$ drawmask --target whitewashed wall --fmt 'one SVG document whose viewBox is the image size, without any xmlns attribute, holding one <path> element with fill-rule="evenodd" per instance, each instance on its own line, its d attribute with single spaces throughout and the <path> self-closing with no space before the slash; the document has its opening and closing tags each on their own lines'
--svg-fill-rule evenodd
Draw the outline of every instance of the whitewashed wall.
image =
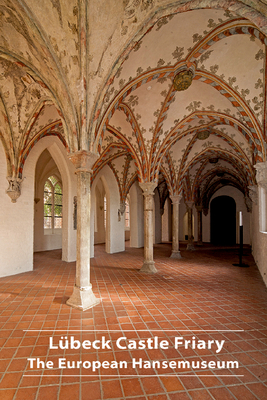
<svg viewBox="0 0 267 400">
<path fill-rule="evenodd" d="M 139 248 L 144 246 L 144 223 L 143 196 L 142 191 L 138 183 L 136 181 L 131 187 L 129 192 L 130 196 L 130 246 L 135 248 Z"/>
<path fill-rule="evenodd" d="M 155 244 L 163 242 L 162 241 L 162 217 L 160 213 L 160 200 L 158 190 L 156 190 L 154 196 L 154 238 L 154 242 Z"/>
<path fill-rule="evenodd" d="M 172 227 L 171 204 L 171 200 L 168 198 L 167 198 L 164 205 L 164 212 L 162 216 L 162 241 L 164 242 L 168 242 L 172 240 Z"/>
<path fill-rule="evenodd" d="M 94 255 L 94 221 L 95 215 L 96 199 L 95 190 L 100 178 L 101 180 L 105 191 L 107 202 L 106 232 L 105 244 L 106 243 L 105 249 L 107 253 L 113 253 L 120 252 L 125 250 L 125 225 L 124 214 L 119 221 L 118 216 L 118 210 L 120 207 L 120 199 L 118 186 L 114 174 L 108 166 L 105 166 L 100 172 L 94 181 L 91 190 L 91 237 L 90 241 L 91 245 L 90 253 L 92 258 Z"/>
<path fill-rule="evenodd" d="M 18 198 L 16 203 L 12 203 L 10 198 L 6 193 L 7 187 L 8 189 L 6 156 L 1 142 L 0 143 L 0 205 L 1 203 L 0 212 L 0 277 L 16 274 L 32 270 L 33 266 L 33 214 L 34 192 L 34 169 L 32 164 L 25 165 L 25 179 L 22 183 L 21 196 Z"/>
</svg>

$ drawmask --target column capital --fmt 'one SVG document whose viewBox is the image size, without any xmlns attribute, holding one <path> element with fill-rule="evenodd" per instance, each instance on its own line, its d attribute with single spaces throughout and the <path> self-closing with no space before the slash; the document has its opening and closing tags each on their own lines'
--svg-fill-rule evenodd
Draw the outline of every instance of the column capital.
<svg viewBox="0 0 267 400">
<path fill-rule="evenodd" d="M 76 168 L 76 172 L 92 172 L 92 168 L 99 156 L 95 153 L 89 151 L 81 150 L 74 153 L 70 153 L 68 157 L 75 167 Z"/>
<path fill-rule="evenodd" d="M 258 184 L 258 185 L 264 187 L 267 191 L 267 162 L 261 162 L 254 165 L 254 167 L 256 170 L 256 180 Z"/>
<path fill-rule="evenodd" d="M 194 205 L 194 202 L 192 201 L 186 201 L 185 203 L 187 207 L 192 209 Z"/>
<path fill-rule="evenodd" d="M 249 192 L 249 197 L 250 197 L 252 201 L 256 206 L 258 203 L 258 186 L 256 185 L 251 185 L 253 186 L 248 186 Z"/>
<path fill-rule="evenodd" d="M 170 198 L 172 202 L 172 204 L 179 204 L 182 198 L 182 195 L 171 195 Z"/>
<path fill-rule="evenodd" d="M 196 210 L 199 212 L 201 212 L 203 210 L 203 206 L 201 205 L 195 205 Z"/>
<path fill-rule="evenodd" d="M 143 195 L 146 196 L 150 195 L 154 195 L 154 190 L 157 186 L 157 183 L 153 182 L 142 182 L 144 183 L 139 182 L 139 185 L 143 192 Z"/>
</svg>

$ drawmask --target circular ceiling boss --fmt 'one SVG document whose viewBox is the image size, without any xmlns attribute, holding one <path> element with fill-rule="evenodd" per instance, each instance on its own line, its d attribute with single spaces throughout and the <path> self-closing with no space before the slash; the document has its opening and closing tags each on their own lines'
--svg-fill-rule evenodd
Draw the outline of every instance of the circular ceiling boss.
<svg viewBox="0 0 267 400">
<path fill-rule="evenodd" d="M 175 90 L 180 91 L 187 90 L 192 83 L 193 77 L 193 73 L 189 70 L 185 71 L 182 71 L 176 74 L 173 82 Z"/>
<path fill-rule="evenodd" d="M 203 140 L 207 139 L 210 135 L 210 131 L 208 130 L 202 130 L 197 133 L 197 137 L 199 140 Z"/>
</svg>

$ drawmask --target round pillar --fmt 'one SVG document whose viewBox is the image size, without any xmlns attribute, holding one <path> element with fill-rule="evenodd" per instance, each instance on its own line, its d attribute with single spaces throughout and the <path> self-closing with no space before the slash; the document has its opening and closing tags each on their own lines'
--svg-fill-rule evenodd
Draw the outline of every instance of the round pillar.
<svg viewBox="0 0 267 400">
<path fill-rule="evenodd" d="M 145 183 L 139 183 L 140 186 L 143 192 L 144 200 L 144 262 L 142 267 L 140 271 L 143 272 L 153 273 L 157 272 L 153 258 L 153 202 L 154 190 L 156 187 L 156 183 L 152 182 L 147 182 Z"/>
<path fill-rule="evenodd" d="M 179 206 L 182 196 L 180 195 L 176 195 L 174 196 L 170 196 L 172 203 L 173 207 L 172 220 L 172 253 L 170 257 L 173 258 L 181 258 L 181 255 L 179 249 Z"/>
<path fill-rule="evenodd" d="M 91 203 L 91 179 L 92 167 L 98 156 L 92 152 L 80 151 L 70 155 L 69 157 L 76 169 L 77 181 L 77 250 L 76 273 L 75 284 L 73 292 L 71 296 L 67 301 L 67 304 L 82 311 L 99 304 L 100 300 L 96 298 L 92 290 L 92 286 L 90 282 L 90 225 Z"/>
<path fill-rule="evenodd" d="M 188 214 L 188 242 L 186 250 L 195 250 L 193 239 L 193 207 L 194 203 L 195 202 L 191 201 L 186 202 L 186 203 Z"/>
<path fill-rule="evenodd" d="M 202 206 L 196 206 L 197 213 L 198 219 L 197 224 L 198 222 L 198 239 L 197 244 L 198 246 L 202 246 L 203 245 L 202 238 L 202 228 L 203 230 L 202 225 Z"/>
</svg>

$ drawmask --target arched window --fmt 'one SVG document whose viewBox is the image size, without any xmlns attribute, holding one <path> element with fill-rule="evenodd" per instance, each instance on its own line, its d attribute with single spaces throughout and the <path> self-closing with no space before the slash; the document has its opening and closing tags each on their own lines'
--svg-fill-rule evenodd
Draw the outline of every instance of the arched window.
<svg viewBox="0 0 267 400">
<path fill-rule="evenodd" d="M 57 178 L 53 176 L 50 176 L 45 183 L 44 188 L 44 229 L 49 229 L 53 231 L 55 229 L 62 229 L 62 188 Z"/>
<path fill-rule="evenodd" d="M 128 197 L 125 202 L 125 227 L 126 229 L 130 229 L 130 210 Z"/>
<path fill-rule="evenodd" d="M 106 194 L 104 197 L 104 210 L 103 208 L 104 214 L 104 226 L 106 230 L 107 215 L 107 205 Z"/>
<path fill-rule="evenodd" d="M 267 191 L 263 186 L 259 186 L 259 202 L 260 220 L 260 231 L 263 233 L 267 233 Z"/>
</svg>

